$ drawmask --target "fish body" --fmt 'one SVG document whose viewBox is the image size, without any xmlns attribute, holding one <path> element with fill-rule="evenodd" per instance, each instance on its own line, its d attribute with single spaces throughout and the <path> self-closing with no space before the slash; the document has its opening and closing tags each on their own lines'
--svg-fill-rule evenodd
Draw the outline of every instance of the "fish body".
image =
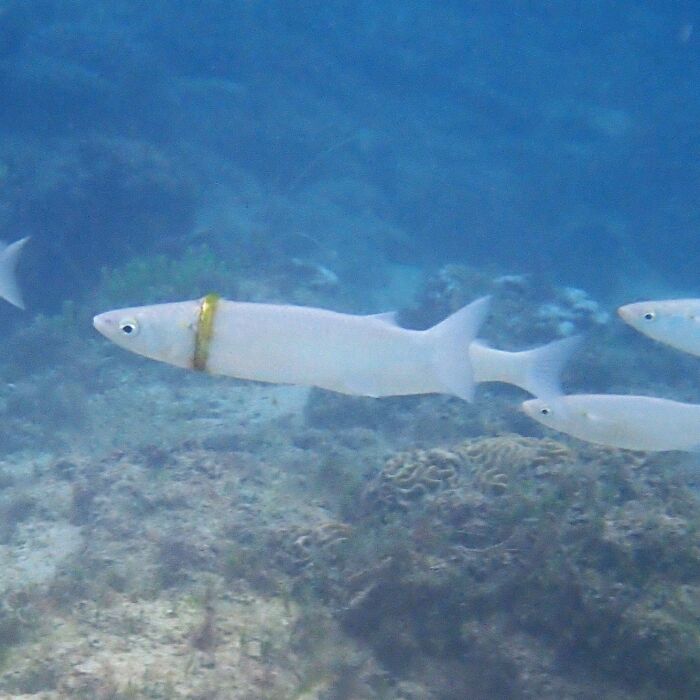
<svg viewBox="0 0 700 700">
<path fill-rule="evenodd" d="M 30 237 L 25 237 L 10 244 L 0 243 L 0 297 L 21 309 L 24 309 L 24 305 L 23 298 L 16 279 L 16 268 L 20 253 Z"/>
<path fill-rule="evenodd" d="M 700 405 L 685 403 L 656 397 L 627 395 L 582 394 L 556 397 L 552 400 L 532 399 L 522 403 L 523 411 L 533 419 L 548 427 L 586 441 L 611 447 L 645 451 L 668 451 L 672 450 L 695 451 L 700 447 Z"/>
<path fill-rule="evenodd" d="M 618 313 L 623 320 L 635 329 L 653 339 L 693 355 L 700 356 L 700 299 L 677 299 L 673 300 L 649 301 L 638 302 L 622 306 L 618 309 Z"/>
<path fill-rule="evenodd" d="M 422 331 L 400 328 L 390 314 L 362 316 L 309 307 L 216 300 L 211 296 L 203 299 L 109 311 L 94 318 L 95 328 L 120 346 L 142 355 L 178 366 L 250 380 L 318 387 L 346 394 L 378 397 L 415 394 L 446 393 L 471 401 L 474 393 L 474 381 L 467 353 L 488 311 L 489 299 L 484 297 L 466 306 L 431 328 Z M 202 324 L 208 325 L 205 358 L 201 362 Z M 204 310 L 209 299 L 211 312 Z"/>
<path fill-rule="evenodd" d="M 426 331 L 399 328 L 394 313 L 368 315 L 345 314 L 318 308 L 220 300 L 212 295 L 203 299 L 114 310 L 95 316 L 94 327 L 114 343 L 135 353 L 176 366 L 256 381 L 318 387 L 346 394 L 376 397 L 445 392 L 471 402 L 475 383 L 494 381 L 511 383 L 539 396 L 559 396 L 558 374 L 579 341 L 573 337 L 520 353 L 501 351 L 474 340 L 488 310 L 489 297 L 476 300 Z"/>
</svg>

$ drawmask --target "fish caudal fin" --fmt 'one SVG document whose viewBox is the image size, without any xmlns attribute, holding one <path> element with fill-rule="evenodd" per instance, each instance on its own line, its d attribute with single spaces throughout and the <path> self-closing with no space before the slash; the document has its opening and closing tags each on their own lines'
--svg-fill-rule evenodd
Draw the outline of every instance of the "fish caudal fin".
<svg viewBox="0 0 700 700">
<path fill-rule="evenodd" d="M 0 296 L 12 304 L 24 310 L 24 304 L 21 292 L 17 283 L 15 273 L 18 259 L 22 249 L 30 237 L 26 237 L 7 245 L 0 244 Z"/>
<path fill-rule="evenodd" d="M 473 401 L 475 384 L 468 352 L 470 344 L 476 337 L 480 328 L 488 313 L 491 298 L 487 296 L 478 299 L 454 313 L 427 331 L 434 344 L 434 369 L 437 380 L 442 386 L 445 393 L 452 394 L 467 401 Z"/>
<path fill-rule="evenodd" d="M 573 336 L 525 351 L 511 352 L 494 349 L 478 340 L 474 341 L 470 346 L 469 351 L 475 382 L 502 382 L 517 386 L 540 398 L 550 399 L 561 395 L 560 376 L 562 369 L 581 342 L 581 336 Z"/>
<path fill-rule="evenodd" d="M 513 353 L 516 372 L 512 382 L 538 398 L 551 399 L 561 395 L 560 375 L 571 356 L 580 345 L 582 340 L 581 336 L 572 336 L 525 351 Z"/>
</svg>

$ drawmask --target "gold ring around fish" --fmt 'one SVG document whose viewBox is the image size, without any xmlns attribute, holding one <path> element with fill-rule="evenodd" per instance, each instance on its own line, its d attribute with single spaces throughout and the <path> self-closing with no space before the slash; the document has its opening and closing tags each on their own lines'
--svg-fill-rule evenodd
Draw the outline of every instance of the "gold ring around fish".
<svg viewBox="0 0 700 700">
<path fill-rule="evenodd" d="M 196 330 L 194 352 L 192 362 L 193 369 L 199 371 L 206 371 L 210 347 L 213 331 L 214 318 L 220 297 L 216 294 L 209 294 L 202 298 L 199 311 Z"/>
</svg>

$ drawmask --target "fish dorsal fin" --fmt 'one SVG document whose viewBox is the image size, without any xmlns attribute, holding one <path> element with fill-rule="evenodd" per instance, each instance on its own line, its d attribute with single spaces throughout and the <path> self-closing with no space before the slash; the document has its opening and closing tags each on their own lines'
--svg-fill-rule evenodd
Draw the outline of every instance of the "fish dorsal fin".
<svg viewBox="0 0 700 700">
<path fill-rule="evenodd" d="M 389 311 L 380 313 L 367 315 L 367 318 L 374 319 L 382 322 L 392 326 L 398 326 L 398 320 L 397 322 L 398 312 L 396 311 Z"/>
<path fill-rule="evenodd" d="M 433 359 L 435 376 L 444 393 L 449 393 L 471 402 L 474 394 L 474 377 L 469 355 L 469 347 L 476 337 L 479 329 L 488 312 L 491 297 L 485 296 L 458 310 L 442 321 L 424 332 L 433 344 Z"/>
</svg>

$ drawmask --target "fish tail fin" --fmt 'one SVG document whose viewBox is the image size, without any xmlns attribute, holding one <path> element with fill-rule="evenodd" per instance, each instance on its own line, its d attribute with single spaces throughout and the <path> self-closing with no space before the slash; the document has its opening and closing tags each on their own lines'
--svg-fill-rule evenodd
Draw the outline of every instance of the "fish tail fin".
<svg viewBox="0 0 700 700">
<path fill-rule="evenodd" d="M 486 295 L 463 307 L 427 331 L 434 344 L 434 369 L 438 382 L 445 392 L 471 402 L 474 396 L 474 379 L 468 352 L 470 343 L 474 340 L 488 312 L 491 298 Z"/>
<path fill-rule="evenodd" d="M 16 268 L 18 259 L 22 249 L 30 237 L 26 237 L 0 248 L 0 296 L 12 304 L 24 310 L 24 304 L 21 292 L 16 280 Z"/>
<path fill-rule="evenodd" d="M 510 382 L 539 398 L 550 399 L 562 395 L 560 377 L 562 370 L 581 343 L 582 336 L 571 336 L 529 350 L 513 353 L 513 375 Z"/>
</svg>

